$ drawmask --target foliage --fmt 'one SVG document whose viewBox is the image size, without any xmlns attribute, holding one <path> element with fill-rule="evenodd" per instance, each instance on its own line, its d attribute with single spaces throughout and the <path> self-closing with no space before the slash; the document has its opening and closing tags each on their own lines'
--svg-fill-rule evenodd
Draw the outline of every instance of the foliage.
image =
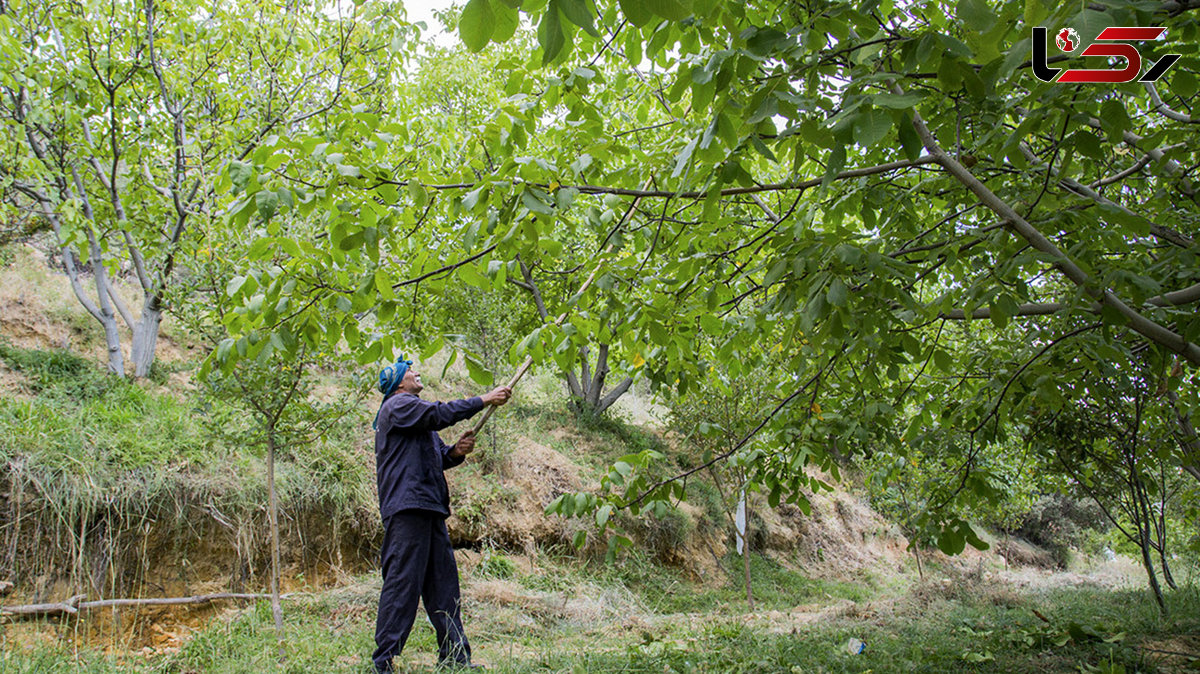
<svg viewBox="0 0 1200 674">
<path fill-rule="evenodd" d="M 1170 107 L 1188 108 L 1196 93 L 1195 24 L 1175 4 L 1089 7 L 975 3 L 951 17 L 937 4 L 747 4 L 711 1 L 644 4 L 601 2 L 514 3 L 537 24 L 541 57 L 523 76 L 528 86 L 540 66 L 550 68 L 530 108 L 562 111 L 568 123 L 529 121 L 512 154 L 552 144 L 555 152 L 479 175 L 463 206 L 503 228 L 510 213 L 531 236 L 508 243 L 525 258 L 549 233 L 536 202 L 568 191 L 575 208 L 562 205 L 550 212 L 565 228 L 585 223 L 598 237 L 614 219 L 615 195 L 654 200 L 629 227 L 615 227 L 620 253 L 603 261 L 609 284 L 594 302 L 620 296 L 623 344 L 658 385 L 693 390 L 715 360 L 763 378 L 783 401 L 764 407 L 768 445 L 786 448 L 787 466 L 825 455 L 828 436 L 848 438 L 851 451 L 880 444 L 902 459 L 955 433 L 964 459 L 943 488 L 969 505 L 995 497 L 995 486 L 975 464 L 980 452 L 1010 436 L 1023 409 L 1069 406 L 1062 384 L 1105 363 L 1125 364 L 1149 342 L 1160 365 L 1174 351 L 1193 373 L 1200 360 L 1194 306 L 1198 290 L 1195 261 L 1196 208 L 1191 155 L 1179 155 L 1198 128 Z M 1039 83 L 1027 70 L 1030 24 L 1079 26 L 1088 40 L 1104 25 L 1166 25 L 1183 57 L 1177 74 L 1184 87 L 1163 104 L 1152 87 L 1128 84 L 1089 96 L 1073 88 Z M 953 509 L 925 513 L 926 527 L 949 551 L 978 540 Z M 469 48 L 506 39 L 478 22 L 489 12 L 511 12 L 497 1 L 475 0 L 458 27 Z M 664 498 L 674 485 L 629 480 L 622 504 Z M 794 469 L 772 474 L 772 487 L 797 492 Z M 825 419 L 786 404 L 811 397 L 820 401 Z M 783 367 L 769 367 L 768 347 L 782 347 Z M 550 159 L 565 155 L 588 159 L 565 167 Z M 896 412 L 902 415 L 919 434 L 895 427 Z M 605 195 L 606 214 L 583 195 Z M 508 135 L 486 153 L 501 157 Z M 650 175 L 657 189 L 636 189 Z M 580 322 L 595 316 L 576 305 Z"/>
<path fill-rule="evenodd" d="M 159 4 L 151 0 L 67 5 L 34 1 L 5 4 L 0 10 L 5 58 L 0 84 L 4 99 L 0 114 L 5 194 L 17 207 L 33 210 L 49 224 L 78 300 L 105 328 L 110 370 L 125 374 L 117 316 L 133 331 L 130 352 L 135 376 L 146 376 L 152 363 L 161 316 L 174 283 L 174 270 L 199 248 L 197 231 L 221 216 L 215 208 L 216 174 L 250 156 L 267 157 L 276 132 L 325 123 L 324 115 L 339 110 L 350 89 L 361 94 L 383 76 L 392 51 L 402 52 L 411 29 L 390 18 L 382 6 L 362 24 L 356 8 L 347 16 L 330 17 L 319 3 L 292 3 L 285 12 L 250 3 Z M 111 276 L 131 267 L 144 295 L 140 315 L 135 315 L 111 289 Z M 90 268 L 96 287 L 90 296 L 84 289 L 83 267 Z"/>
</svg>

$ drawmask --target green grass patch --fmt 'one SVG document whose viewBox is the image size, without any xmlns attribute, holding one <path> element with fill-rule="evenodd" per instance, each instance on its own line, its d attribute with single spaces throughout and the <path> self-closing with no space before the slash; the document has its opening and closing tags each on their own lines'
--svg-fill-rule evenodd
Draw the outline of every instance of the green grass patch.
<svg viewBox="0 0 1200 674">
<path fill-rule="evenodd" d="M 37 463 L 56 468 L 111 464 L 120 467 L 132 468 L 176 462 L 203 461 L 209 457 L 211 445 L 193 405 L 108 373 L 78 355 L 65 350 L 46 351 L 17 348 L 0 343 L 0 359 L 25 376 L 36 397 L 0 399 L 0 453 L 33 455 Z"/>
</svg>

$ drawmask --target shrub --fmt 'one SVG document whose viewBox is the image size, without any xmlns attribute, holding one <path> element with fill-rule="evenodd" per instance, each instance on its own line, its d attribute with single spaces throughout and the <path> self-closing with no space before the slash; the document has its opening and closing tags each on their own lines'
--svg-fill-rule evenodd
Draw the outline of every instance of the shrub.
<svg viewBox="0 0 1200 674">
<path fill-rule="evenodd" d="M 1095 503 L 1076 499 L 1064 494 L 1053 494 L 1039 498 L 1022 520 L 1016 532 L 1024 538 L 1048 550 L 1060 566 L 1066 567 L 1070 549 L 1080 544 L 1088 530 L 1100 528 L 1104 522 L 1103 514 Z"/>
</svg>

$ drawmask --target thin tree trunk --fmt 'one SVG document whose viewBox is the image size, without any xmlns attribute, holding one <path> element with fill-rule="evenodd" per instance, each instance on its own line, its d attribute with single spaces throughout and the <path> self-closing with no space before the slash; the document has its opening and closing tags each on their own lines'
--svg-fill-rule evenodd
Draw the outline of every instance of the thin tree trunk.
<svg viewBox="0 0 1200 674">
<path fill-rule="evenodd" d="M 271 540 L 271 556 L 270 589 L 272 609 L 276 632 L 279 655 L 281 663 L 285 661 L 286 655 L 280 597 L 280 554 L 278 516 L 278 507 L 274 472 L 276 444 L 275 439 L 274 424 L 269 422 L 267 430 L 268 456 L 267 471 L 269 498 L 269 524 Z"/>
<path fill-rule="evenodd" d="M 742 529 L 740 533 L 742 540 L 743 566 L 744 582 L 747 600 L 748 610 L 755 611 L 755 604 L 752 591 L 752 585 L 750 561 L 749 520 L 749 510 L 746 496 L 744 474 L 743 476 L 743 487 L 739 495 L 740 502 L 739 507 L 743 514 Z"/>
<path fill-rule="evenodd" d="M 1198 481 L 1200 481 L 1200 437 L 1192 423 L 1190 417 L 1182 412 L 1178 403 L 1178 397 L 1175 392 L 1168 387 L 1167 393 L 1177 425 L 1176 437 L 1182 453 L 1181 468 Z"/>
<path fill-rule="evenodd" d="M 1160 558 L 1160 563 L 1163 571 L 1164 579 L 1168 586 L 1172 590 L 1177 590 L 1178 586 L 1174 579 L 1170 569 L 1167 556 L 1165 552 L 1165 544 L 1159 548 Z"/>
<path fill-rule="evenodd" d="M 1156 516 L 1154 520 L 1157 543 L 1156 548 L 1160 557 L 1160 561 L 1165 581 L 1171 590 L 1178 590 L 1177 585 L 1170 570 L 1167 556 L 1168 532 L 1166 518 L 1166 512 L 1171 493 L 1168 489 L 1166 463 L 1160 460 L 1159 465 L 1158 506 Z"/>
<path fill-rule="evenodd" d="M 752 590 L 750 560 L 750 553 L 748 536 L 744 540 L 743 566 L 745 587 L 749 612 L 755 610 L 755 605 Z"/>
<path fill-rule="evenodd" d="M 134 369 L 134 376 L 139 378 L 148 376 L 155 359 L 156 345 L 162 318 L 161 310 L 153 308 L 148 303 L 143 308 L 141 319 L 135 324 L 133 331 L 130 356 Z"/>
<path fill-rule="evenodd" d="M 1130 487 L 1134 501 L 1133 506 L 1136 517 L 1134 523 L 1138 530 L 1139 539 L 1138 541 L 1144 567 L 1147 573 L 1149 584 L 1162 614 L 1167 615 L 1167 609 L 1151 556 L 1152 543 L 1151 538 L 1151 514 L 1149 510 L 1144 488 L 1139 476 L 1135 473 L 1131 466 Z"/>
<path fill-rule="evenodd" d="M 580 406 L 581 411 L 588 411 L 587 400 L 590 395 L 591 375 L 590 364 L 588 360 L 590 350 L 586 345 L 579 348 L 580 362 L 580 381 L 582 397 L 578 402 Z"/>
<path fill-rule="evenodd" d="M 1158 582 L 1156 574 L 1150 554 L 1149 528 L 1139 525 L 1139 531 L 1142 537 L 1139 547 L 1141 548 L 1143 565 L 1147 573 L 1149 584 L 1162 614 L 1166 616 L 1167 610 L 1161 588 Z"/>
</svg>

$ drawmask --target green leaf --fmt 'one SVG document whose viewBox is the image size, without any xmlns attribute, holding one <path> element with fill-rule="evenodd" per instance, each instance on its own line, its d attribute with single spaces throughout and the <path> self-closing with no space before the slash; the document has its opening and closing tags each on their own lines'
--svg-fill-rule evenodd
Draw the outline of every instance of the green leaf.
<svg viewBox="0 0 1200 674">
<path fill-rule="evenodd" d="M 516 8 L 510 7 L 506 4 L 502 2 L 492 6 L 495 19 L 495 26 L 491 36 L 492 41 L 498 43 L 503 43 L 512 38 L 520 24 L 520 18 L 519 13 Z"/>
<path fill-rule="evenodd" d="M 924 98 L 923 94 L 916 92 L 910 92 L 901 94 L 886 93 L 877 95 L 871 100 L 876 106 L 894 109 L 908 109 L 913 107 L 920 102 Z"/>
<path fill-rule="evenodd" d="M 265 190 L 258 192 L 255 196 L 255 203 L 260 217 L 264 220 L 268 220 L 275 214 L 278 203 L 278 196 L 275 192 Z"/>
<path fill-rule="evenodd" d="M 681 21 L 688 18 L 692 15 L 691 5 L 690 1 L 684 0 L 644 0 L 643 4 L 653 14 L 669 20 L 677 21 Z"/>
<path fill-rule="evenodd" d="M 236 297 L 238 293 L 242 288 L 248 277 L 238 275 L 240 276 L 234 276 L 227 284 L 226 293 L 228 297 L 232 298 Z"/>
<path fill-rule="evenodd" d="M 467 355 L 464 359 L 471 379 L 482 386 L 489 387 L 493 385 L 494 381 L 493 374 L 471 356 Z"/>
<path fill-rule="evenodd" d="M 826 298 L 830 305 L 835 306 L 844 306 L 848 298 L 848 289 L 841 279 L 836 278 L 831 282 Z"/>
<path fill-rule="evenodd" d="M 939 348 L 934 350 L 932 354 L 932 359 L 936 367 L 944 372 L 952 372 L 953 362 L 951 355 L 947 352 Z"/>
<path fill-rule="evenodd" d="M 983 0 L 960 0 L 957 9 L 957 17 L 961 19 L 970 30 L 980 33 L 986 33 L 994 26 L 998 18 Z"/>
<path fill-rule="evenodd" d="M 244 190 L 249 180 L 253 175 L 253 167 L 248 163 L 236 160 L 229 164 L 229 174 L 234 190 L 235 194 Z"/>
<path fill-rule="evenodd" d="M 923 144 L 918 134 L 913 126 L 913 117 L 906 112 L 898 128 L 898 133 L 901 144 L 907 159 L 914 161 L 919 158 L 923 148 Z"/>
<path fill-rule="evenodd" d="M 522 202 L 530 211 L 546 215 L 554 215 L 554 209 L 548 204 L 544 202 L 529 189 L 527 189 L 522 192 L 521 198 Z"/>
<path fill-rule="evenodd" d="M 641 27 L 650 22 L 655 17 L 643 0 L 618 0 L 621 9 L 626 18 L 635 26 Z"/>
<path fill-rule="evenodd" d="M 884 111 L 872 108 L 859 113 L 854 125 L 855 141 L 860 147 L 869 148 L 876 144 L 885 137 L 892 127 L 893 122 L 892 115 Z"/>
<path fill-rule="evenodd" d="M 572 544 L 576 549 L 582 549 L 586 543 L 587 535 L 587 530 L 579 530 L 573 535 Z"/>
<path fill-rule="evenodd" d="M 472 51 L 477 52 L 483 49 L 491 38 L 496 27 L 495 16 L 491 7 L 489 0 L 470 0 L 464 9 L 459 24 L 459 34 L 464 44 Z"/>
<path fill-rule="evenodd" d="M 602 528 L 606 526 L 609 519 L 613 511 L 613 505 L 604 505 L 596 512 L 596 521 L 598 526 Z"/>
<path fill-rule="evenodd" d="M 416 180 L 410 180 L 407 185 L 407 189 L 415 205 L 420 208 L 424 207 L 428 201 L 428 196 L 426 191 L 422 185 Z"/>
<path fill-rule="evenodd" d="M 538 32 L 538 40 L 543 50 L 542 67 L 548 66 L 561 53 L 566 42 L 560 16 L 558 0 L 550 0 L 549 5 L 540 22 Z"/>
<path fill-rule="evenodd" d="M 574 24 L 584 29 L 586 32 L 594 37 L 601 37 L 594 25 L 594 13 L 591 8 L 588 0 L 559 0 L 559 7 L 565 17 Z"/>
</svg>

